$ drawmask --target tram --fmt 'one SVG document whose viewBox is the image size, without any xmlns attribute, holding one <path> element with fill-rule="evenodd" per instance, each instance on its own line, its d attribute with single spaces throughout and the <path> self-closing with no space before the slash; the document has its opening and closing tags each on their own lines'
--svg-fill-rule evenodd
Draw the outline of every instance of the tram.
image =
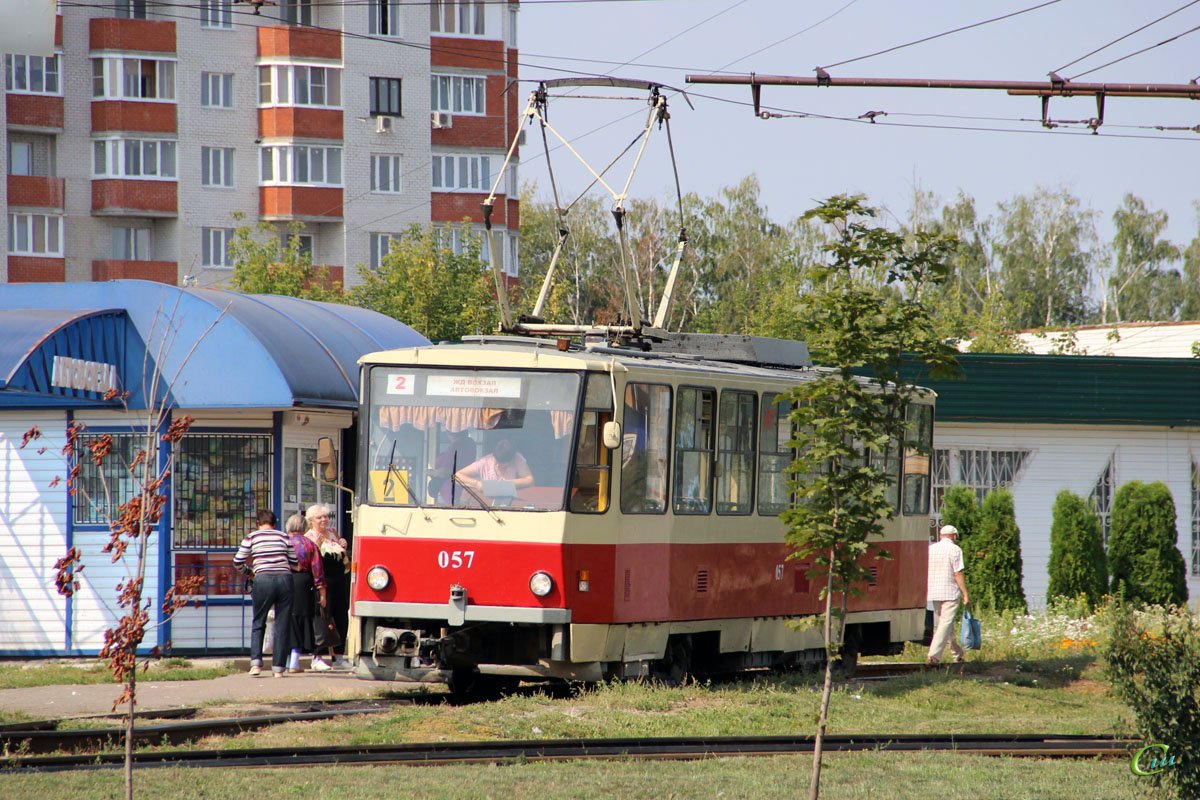
<svg viewBox="0 0 1200 800">
<path fill-rule="evenodd" d="M 812 564 L 790 559 L 780 515 L 792 502 L 788 483 L 790 388 L 817 375 L 802 343 L 749 337 L 676 334 L 653 346 L 622 346 L 605 337 L 487 336 L 446 344 L 374 353 L 363 357 L 350 638 L 360 678 L 448 682 L 456 692 L 531 680 L 595 681 L 656 675 L 664 678 L 824 662 L 821 631 L 795 626 L 795 619 L 820 613 L 819 584 L 808 577 Z M 865 593 L 850 600 L 845 655 L 895 653 L 924 634 L 933 395 L 924 391 L 909 406 L 909 431 L 890 485 L 895 512 L 880 543 L 893 558 L 872 561 Z"/>
</svg>

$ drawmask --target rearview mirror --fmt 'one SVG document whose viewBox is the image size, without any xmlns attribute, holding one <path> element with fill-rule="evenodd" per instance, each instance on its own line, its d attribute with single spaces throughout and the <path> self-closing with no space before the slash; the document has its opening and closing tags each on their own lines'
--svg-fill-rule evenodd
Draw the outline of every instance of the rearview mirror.
<svg viewBox="0 0 1200 800">
<path fill-rule="evenodd" d="M 622 434 L 620 422 L 614 421 L 609 421 L 604 424 L 602 435 L 602 439 L 604 446 L 610 450 L 614 450 L 621 446 L 622 442 Z"/>
<path fill-rule="evenodd" d="M 314 466 L 314 476 L 322 479 L 326 482 L 336 482 L 338 475 L 338 459 L 336 449 L 331 438 L 322 436 L 318 441 L 317 453 Z"/>
</svg>

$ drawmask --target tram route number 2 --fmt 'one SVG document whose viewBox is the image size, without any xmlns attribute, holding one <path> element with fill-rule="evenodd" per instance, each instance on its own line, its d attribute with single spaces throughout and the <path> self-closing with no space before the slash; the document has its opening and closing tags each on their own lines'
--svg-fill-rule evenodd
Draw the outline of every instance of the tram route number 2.
<svg viewBox="0 0 1200 800">
<path fill-rule="evenodd" d="M 457 551 L 446 551 L 444 550 L 439 552 L 437 558 L 438 566 L 443 569 L 451 568 L 456 569 L 465 567 L 469 569 L 472 567 L 475 553 L 471 550 Z"/>
</svg>

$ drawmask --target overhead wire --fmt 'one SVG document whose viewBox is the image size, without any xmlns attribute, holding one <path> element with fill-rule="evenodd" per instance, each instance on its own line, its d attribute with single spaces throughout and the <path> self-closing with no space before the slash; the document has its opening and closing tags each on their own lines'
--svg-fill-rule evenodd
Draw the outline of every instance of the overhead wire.
<svg viewBox="0 0 1200 800">
<path fill-rule="evenodd" d="M 1200 31 L 1200 26 L 1195 26 L 1181 33 L 1164 40 L 1098 66 L 1075 75 L 1067 80 L 1074 80 L 1084 76 L 1129 59 L 1178 40 L 1197 31 Z"/>
<path fill-rule="evenodd" d="M 1200 2 L 1200 0 L 1189 0 L 1191 1 L 1178 8 L 1117 38 L 1053 70 L 1052 73 L 1060 73 L 1067 68 L 1076 64 L 1150 27 L 1175 15 Z"/>
<path fill-rule="evenodd" d="M 828 64 L 819 68 L 825 70 L 892 52 L 912 46 L 924 43 L 967 30 L 1008 19 L 1047 7 L 1063 1 L 1061 0 L 1048 0 L 1039 4 L 1006 14 L 956 28 L 909 42 L 864 55 Z"/>
</svg>

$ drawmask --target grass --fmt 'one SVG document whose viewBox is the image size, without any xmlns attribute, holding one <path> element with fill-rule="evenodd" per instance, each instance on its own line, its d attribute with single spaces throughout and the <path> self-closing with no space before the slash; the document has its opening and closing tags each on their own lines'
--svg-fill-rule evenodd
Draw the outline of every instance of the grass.
<svg viewBox="0 0 1200 800">
<path fill-rule="evenodd" d="M 76 661 L 53 660 L 40 662 L 0 663 L 0 689 L 26 688 L 44 686 L 113 683 L 113 677 L 106 664 L 95 659 L 84 659 Z M 179 681 L 200 680 L 221 677 L 238 672 L 231 661 L 215 666 L 196 667 L 187 659 L 173 657 L 157 661 L 150 661 L 148 670 L 139 673 L 139 680 L 148 679 L 159 681 Z"/>
<path fill-rule="evenodd" d="M 691 761 L 623 761 L 422 767 L 322 767 L 266 770 L 160 769 L 139 771 L 135 777 L 135 792 L 143 797 L 242 800 L 268 790 L 272 798 L 306 798 L 333 795 L 371 800 L 553 797 L 557 800 L 593 800 L 598 797 L 631 798 L 735 798 L 791 796 L 807 793 L 811 756 Z M 1138 787 L 1126 761 L 1006 759 L 964 755 L 857 753 L 828 755 L 822 777 L 822 797 L 828 800 L 865 800 L 878 797 L 884 789 L 889 800 L 925 800 L 930 797 L 963 797 L 1012 800 L 1123 800 L 1135 795 Z M 114 799 L 123 796 L 123 780 L 120 770 L 32 775 L 0 775 L 0 795 L 8 797 L 67 796 Z"/>
</svg>

